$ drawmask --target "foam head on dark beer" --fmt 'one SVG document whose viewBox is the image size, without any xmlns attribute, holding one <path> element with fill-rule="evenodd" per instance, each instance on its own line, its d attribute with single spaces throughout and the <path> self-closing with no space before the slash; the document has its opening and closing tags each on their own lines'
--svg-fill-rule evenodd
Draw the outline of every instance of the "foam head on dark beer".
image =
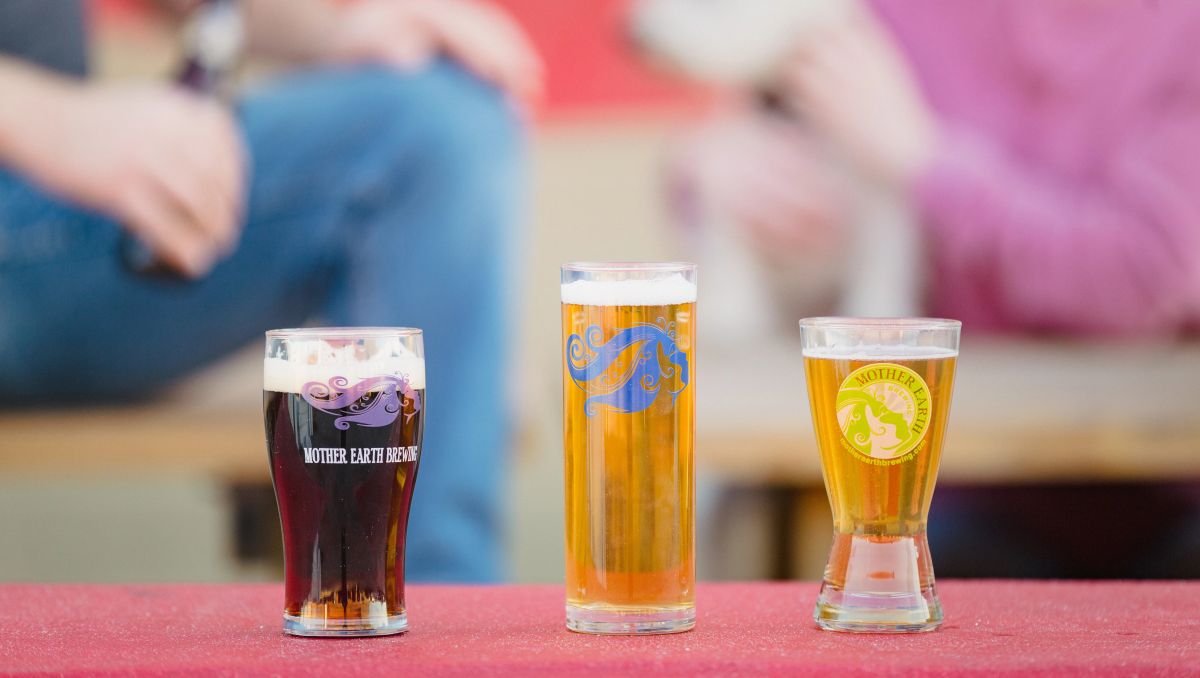
<svg viewBox="0 0 1200 678">
<path fill-rule="evenodd" d="M 351 344 L 336 346 L 321 339 L 290 341 L 288 358 L 269 357 L 264 360 L 264 390 L 285 393 L 303 393 L 305 384 L 316 382 L 327 384 L 335 377 L 344 377 L 351 385 L 365 379 L 382 376 L 399 376 L 405 378 L 412 389 L 425 389 L 425 370 L 424 359 L 415 355 L 398 341 L 369 357 L 362 357 L 358 346 Z"/>
</svg>

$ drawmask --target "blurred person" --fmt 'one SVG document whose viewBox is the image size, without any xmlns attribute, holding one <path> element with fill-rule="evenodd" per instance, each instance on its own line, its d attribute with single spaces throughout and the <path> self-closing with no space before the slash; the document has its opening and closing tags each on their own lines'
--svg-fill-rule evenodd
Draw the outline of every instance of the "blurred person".
<svg viewBox="0 0 1200 678">
<path fill-rule="evenodd" d="M 768 91 L 771 105 L 745 104 L 694 134 L 676 167 L 675 190 L 687 196 L 680 214 L 688 223 L 728 222 L 757 253 L 765 269 L 782 271 L 773 283 L 794 295 L 806 295 L 786 278 L 827 270 L 816 303 L 836 308 L 837 267 L 851 277 L 864 272 L 852 249 L 849 219 L 862 188 L 842 180 L 824 152 L 832 147 L 862 181 L 899 193 L 913 213 L 926 284 L 921 292 L 925 313 L 962 319 L 968 333 L 1002 332 L 1101 337 L 1177 337 L 1195 329 L 1200 318 L 1200 74 L 1191 57 L 1200 25 L 1200 5 L 1184 0 L 1025 0 L 1017 1 L 883 0 L 854 4 L 814 21 L 789 3 L 675 0 L 719 26 L 730 60 L 716 78 L 754 92 Z M 1200 496 L 1185 486 L 1117 488 L 939 492 L 940 515 L 964 517 L 934 525 L 965 565 L 956 569 L 951 549 L 939 544 L 939 572 L 980 574 L 1194 576 L 1200 574 Z M 758 18 L 737 22 L 713 8 L 727 12 L 752 7 Z M 677 45 L 659 50 L 689 60 L 689 46 Z M 775 25 L 761 42 L 751 26 Z M 1104 534 L 1092 533 L 1086 524 L 1106 525 Z M 737 62 L 750 53 L 758 68 Z"/>
<path fill-rule="evenodd" d="M 919 313 L 920 266 L 913 211 L 897 186 L 876 180 L 812 125 L 781 85 L 779 69 L 796 47 L 839 27 L 856 7 L 851 0 L 705 0 L 641 0 L 632 16 L 633 37 L 653 58 L 695 79 L 719 84 L 735 93 L 710 120 L 685 134 L 674 159 L 674 199 L 691 229 L 707 274 L 724 282 L 707 300 L 711 320 L 706 325 L 707 338 L 727 345 L 779 330 L 774 325 L 779 318 L 824 313 L 827 307 L 851 316 L 905 316 Z M 777 218 L 781 206 L 792 219 L 786 224 Z M 812 185 L 806 192 L 795 191 L 796 182 Z M 793 266 L 796 256 L 804 256 L 807 266 Z M 826 228 L 822 224 L 837 219 L 840 228 Z M 853 275 L 846 268 L 849 260 L 855 261 Z"/>
<path fill-rule="evenodd" d="M 1189 39 L 1200 23 L 1200 7 L 1186 1 L 1084 0 L 955 3 L 944 0 L 878 0 L 867 6 L 853 5 L 811 29 L 772 62 L 771 78 L 780 104 L 842 153 L 862 177 L 901 190 L 918 214 L 930 272 L 925 305 L 929 312 L 962 318 L 974 330 L 1047 331 L 1088 335 L 1162 335 L 1194 326 L 1200 311 L 1200 214 L 1199 104 L 1200 73 L 1188 63 Z M 754 241 L 789 245 L 793 261 L 804 260 L 810 242 L 846 238 L 840 216 L 856 196 L 840 194 L 823 162 L 781 117 L 736 120 L 755 140 L 742 143 L 711 142 L 686 167 L 696 191 L 721 194 L 708 205 L 731 216 Z M 716 183 L 705 172 L 723 171 Z"/>
<path fill-rule="evenodd" d="M 241 95 L 231 107 L 167 84 L 112 84 L 87 80 L 85 11 L 79 0 L 2 0 L 0 18 L 0 403 L 9 406 L 55 405 L 67 401 L 100 402 L 141 397 L 255 339 L 266 329 L 298 325 L 315 316 L 332 325 L 406 325 L 424 329 L 431 394 L 419 493 L 408 535 L 412 580 L 491 581 L 502 576 L 500 489 L 505 464 L 508 418 L 491 380 L 505 362 L 510 270 L 517 227 L 522 142 L 515 109 L 538 94 L 541 63 L 515 23 L 492 5 L 466 0 L 245 0 L 240 6 L 248 50 L 293 63 L 290 72 Z M 140 243 L 170 275 L 138 269 L 125 256 L 129 237 Z"/>
</svg>

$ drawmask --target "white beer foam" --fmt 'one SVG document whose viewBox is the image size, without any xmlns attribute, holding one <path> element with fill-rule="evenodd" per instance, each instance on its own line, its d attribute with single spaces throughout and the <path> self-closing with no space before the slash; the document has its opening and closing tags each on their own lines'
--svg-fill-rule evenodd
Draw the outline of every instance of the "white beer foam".
<svg viewBox="0 0 1200 678">
<path fill-rule="evenodd" d="M 653 306 L 695 302 L 697 295 L 696 284 L 687 280 L 680 273 L 672 276 L 650 280 L 631 280 L 608 281 L 578 280 L 561 285 L 561 298 L 563 303 L 598 306 Z"/>
<path fill-rule="evenodd" d="M 366 378 L 392 375 L 405 377 L 410 387 L 417 389 L 425 389 L 425 364 L 423 358 L 413 355 L 400 345 L 393 351 L 394 355 L 377 356 L 366 360 L 355 359 L 353 345 L 333 347 L 321 340 L 305 341 L 292 339 L 289 344 L 289 358 L 268 357 L 264 359 L 264 390 L 286 393 L 302 393 L 304 385 L 311 382 L 326 384 L 334 377 L 345 377 L 351 385 Z"/>
<path fill-rule="evenodd" d="M 806 348 L 802 351 L 805 357 L 840 360 L 867 361 L 896 360 L 921 360 L 951 358 L 958 355 L 958 350 L 941 347 L 904 345 L 856 345 L 858 346 Z"/>
</svg>

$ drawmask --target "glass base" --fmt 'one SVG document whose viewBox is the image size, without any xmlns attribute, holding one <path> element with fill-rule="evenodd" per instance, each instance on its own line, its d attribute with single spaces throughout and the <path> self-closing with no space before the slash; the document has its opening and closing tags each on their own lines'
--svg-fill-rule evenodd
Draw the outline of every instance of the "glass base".
<svg viewBox="0 0 1200 678">
<path fill-rule="evenodd" d="M 610 635 L 644 635 L 667 634 L 685 632 L 694 628 L 696 618 L 694 606 L 665 609 L 632 608 L 624 609 L 609 607 L 602 609 L 590 608 L 568 604 L 566 608 L 566 625 L 569 630 L 580 633 Z"/>
<path fill-rule="evenodd" d="M 834 547 L 813 615 L 817 626 L 826 630 L 865 633 L 915 633 L 933 631 L 941 625 L 944 616 L 936 592 L 927 545 L 923 534 L 915 537 L 885 537 L 841 534 L 834 535 Z"/>
<path fill-rule="evenodd" d="M 943 618 L 942 610 L 932 590 L 928 593 L 932 600 L 923 596 L 872 594 L 849 594 L 830 590 L 829 584 L 824 583 L 814 613 L 814 620 L 819 627 L 826 630 L 859 633 L 919 633 L 934 631 L 942 624 Z"/>
<path fill-rule="evenodd" d="M 303 617 L 285 614 L 283 628 L 284 634 L 306 637 L 367 637 L 393 635 L 403 633 L 408 629 L 406 612 L 401 614 L 382 617 L 346 620 L 347 619 L 329 619 L 310 617 Z"/>
</svg>

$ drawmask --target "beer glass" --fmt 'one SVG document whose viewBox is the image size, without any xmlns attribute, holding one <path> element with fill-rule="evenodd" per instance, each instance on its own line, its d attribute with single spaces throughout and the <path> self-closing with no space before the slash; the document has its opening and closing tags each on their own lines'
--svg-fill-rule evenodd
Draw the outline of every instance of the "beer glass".
<svg viewBox="0 0 1200 678">
<path fill-rule="evenodd" d="M 573 631 L 603 634 L 648 634 L 686 631 L 694 626 L 694 438 L 696 266 L 689 264 L 576 264 L 562 266 L 561 281 L 564 354 L 564 404 L 566 611 L 567 627 Z"/>
<path fill-rule="evenodd" d="M 407 328 L 330 328 L 267 331 L 264 367 L 264 417 L 269 461 L 281 520 L 285 558 L 284 632 L 302 636 L 371 636 L 401 633 L 407 629 L 404 589 L 405 534 L 421 449 L 424 403 L 424 362 L 421 330 Z"/>
<path fill-rule="evenodd" d="M 933 570 L 926 538 L 926 526 L 950 405 L 960 328 L 959 321 L 934 319 L 809 318 L 800 321 L 808 393 L 834 525 L 833 545 L 813 617 L 821 628 L 840 631 L 891 633 L 932 631 L 942 623 L 943 612 L 935 590 Z"/>
</svg>

